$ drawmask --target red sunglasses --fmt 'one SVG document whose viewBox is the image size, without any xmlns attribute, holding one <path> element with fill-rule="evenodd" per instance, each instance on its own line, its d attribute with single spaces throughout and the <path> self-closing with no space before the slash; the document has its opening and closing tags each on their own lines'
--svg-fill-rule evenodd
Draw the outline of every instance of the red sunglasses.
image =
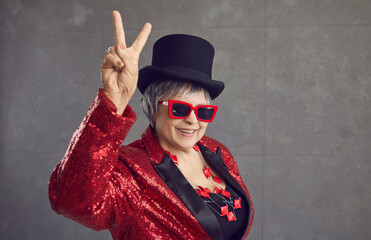
<svg viewBox="0 0 371 240">
<path fill-rule="evenodd" d="M 170 100 L 166 101 L 161 101 L 157 102 L 168 107 L 169 118 L 179 119 L 183 119 L 188 118 L 192 111 L 194 110 L 195 112 L 196 118 L 200 121 L 209 122 L 213 121 L 214 118 L 218 108 L 218 106 L 212 105 L 200 105 L 194 108 L 191 104 L 184 102 L 176 100 Z"/>
</svg>

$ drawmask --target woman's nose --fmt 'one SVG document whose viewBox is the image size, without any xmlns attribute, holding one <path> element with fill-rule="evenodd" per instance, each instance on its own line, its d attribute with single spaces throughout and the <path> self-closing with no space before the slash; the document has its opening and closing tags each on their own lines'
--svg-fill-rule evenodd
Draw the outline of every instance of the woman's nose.
<svg viewBox="0 0 371 240">
<path fill-rule="evenodd" d="M 194 110 L 192 110 L 190 114 L 185 120 L 190 123 L 197 123 L 198 121 L 198 119 L 197 118 Z"/>
</svg>

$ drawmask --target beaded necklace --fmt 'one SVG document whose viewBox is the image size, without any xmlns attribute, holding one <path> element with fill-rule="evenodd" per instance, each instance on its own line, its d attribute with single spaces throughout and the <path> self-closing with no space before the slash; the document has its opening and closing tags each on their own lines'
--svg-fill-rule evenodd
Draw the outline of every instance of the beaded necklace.
<svg viewBox="0 0 371 240">
<path fill-rule="evenodd" d="M 220 216 L 226 216 L 228 221 L 237 221 L 235 210 L 241 208 L 241 199 L 232 189 L 227 186 L 225 190 L 216 186 L 215 187 L 213 192 L 209 189 L 205 187 L 195 184 L 191 181 L 183 174 L 187 181 L 191 184 L 194 189 L 196 185 L 196 192 L 203 198 L 205 203 L 215 212 Z M 222 180 L 211 173 L 210 169 L 204 160 L 204 165 L 203 172 L 205 176 L 209 181 L 211 180 L 216 183 L 221 184 Z M 213 194 L 224 201 L 225 205 L 223 206 L 219 205 L 212 197 L 211 199 L 211 193 L 215 193 Z M 179 168 L 178 163 L 177 157 L 169 152 L 165 151 L 170 157 L 173 161 L 178 167 L 181 172 L 183 173 L 181 169 Z M 194 144 L 193 149 L 198 152 L 200 151 L 198 146 Z M 214 208 L 209 202 L 213 202 L 218 208 Z M 236 198 L 232 201 L 231 193 L 233 193 Z M 229 211 L 228 205 L 231 207 L 232 211 Z M 231 191 L 227 191 L 227 187 L 229 190 Z"/>
</svg>

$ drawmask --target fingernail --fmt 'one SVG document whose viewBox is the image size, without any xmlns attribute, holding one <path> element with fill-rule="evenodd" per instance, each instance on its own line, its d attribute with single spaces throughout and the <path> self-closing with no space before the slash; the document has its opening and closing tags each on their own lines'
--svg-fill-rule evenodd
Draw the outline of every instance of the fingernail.
<svg viewBox="0 0 371 240">
<path fill-rule="evenodd" d="M 121 66 L 122 65 L 121 61 L 117 61 L 118 66 Z"/>
</svg>

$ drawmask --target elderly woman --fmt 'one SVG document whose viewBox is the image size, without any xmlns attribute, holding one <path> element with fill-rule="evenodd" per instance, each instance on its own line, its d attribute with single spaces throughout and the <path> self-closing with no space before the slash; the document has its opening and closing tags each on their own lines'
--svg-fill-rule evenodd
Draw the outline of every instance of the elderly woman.
<svg viewBox="0 0 371 240">
<path fill-rule="evenodd" d="M 253 218 L 253 207 L 249 193 L 241 177 L 235 161 L 228 149 L 215 140 L 204 135 L 208 124 L 213 121 L 218 107 L 211 104 L 211 100 L 217 97 L 224 89 L 224 83 L 211 79 L 211 72 L 214 50 L 210 43 L 198 37 L 187 35 L 168 35 L 158 40 L 154 45 L 152 64 L 138 71 L 139 54 L 144 46 L 151 30 L 151 24 L 146 24 L 131 47 L 126 47 L 124 31 L 120 14 L 114 10 L 113 16 L 116 42 L 116 46 L 110 48 L 102 64 L 102 80 L 103 84 L 81 124 L 74 134 L 65 155 L 52 174 L 49 187 L 49 196 L 53 210 L 86 226 L 96 230 L 109 229 L 114 240 L 129 239 L 242 239 L 247 237 Z M 128 104 L 137 86 L 143 95 L 142 107 L 150 122 L 141 139 L 126 146 L 120 146 L 136 119 L 136 115 Z"/>
</svg>

